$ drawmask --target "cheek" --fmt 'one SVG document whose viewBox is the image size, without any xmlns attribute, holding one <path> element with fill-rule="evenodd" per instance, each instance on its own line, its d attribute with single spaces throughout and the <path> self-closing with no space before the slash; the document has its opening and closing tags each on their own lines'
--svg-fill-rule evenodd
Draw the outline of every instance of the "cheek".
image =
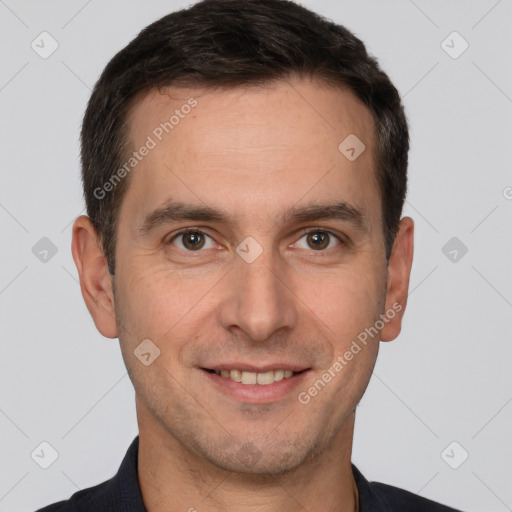
<svg viewBox="0 0 512 512">
<path fill-rule="evenodd" d="M 141 339 L 150 338 L 162 349 L 167 346 L 166 340 L 179 338 L 179 334 L 189 319 L 202 315 L 208 307 L 211 307 L 212 294 L 208 294 L 214 287 L 220 276 L 211 273 L 198 279 L 197 275 L 191 276 L 182 271 L 173 270 L 165 263 L 148 265 L 147 258 L 138 258 L 135 262 L 124 270 L 120 280 L 123 284 L 119 289 L 119 294 L 122 298 L 120 307 L 123 323 L 130 330 L 126 334 L 129 339 Z"/>
<path fill-rule="evenodd" d="M 137 392 L 144 397 L 146 403 L 153 404 L 156 408 L 159 401 L 157 390 L 173 389 L 175 378 L 182 379 L 179 375 L 179 352 L 187 341 L 186 337 L 182 335 L 183 325 L 187 323 L 188 316 L 195 313 L 194 307 L 204 294 L 198 287 L 191 287 L 192 292 L 185 292 L 186 286 L 170 271 L 157 266 L 140 266 L 130 265 L 117 274 L 122 285 L 116 286 L 116 296 L 120 296 L 116 303 L 116 314 L 122 326 L 119 330 L 120 344 L 124 361 Z M 145 346 L 144 353 L 149 350 L 151 362 L 147 366 L 136 356 L 143 353 L 138 347 Z M 147 345 L 148 338 L 152 343 Z"/>
<path fill-rule="evenodd" d="M 385 298 L 385 277 L 376 272 L 374 268 L 348 269 L 333 271 L 330 275 L 304 284 L 303 291 L 300 295 L 307 298 L 307 291 L 315 283 L 315 294 L 309 294 L 310 298 L 304 301 L 326 326 L 329 339 L 335 337 L 336 343 L 341 349 L 362 331 L 374 324 L 379 315 L 383 311 Z"/>
</svg>

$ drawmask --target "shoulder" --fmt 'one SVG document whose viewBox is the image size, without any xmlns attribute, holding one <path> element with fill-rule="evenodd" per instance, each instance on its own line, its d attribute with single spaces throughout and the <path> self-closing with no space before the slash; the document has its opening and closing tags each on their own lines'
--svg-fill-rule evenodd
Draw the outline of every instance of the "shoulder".
<svg viewBox="0 0 512 512">
<path fill-rule="evenodd" d="M 40 509 L 35 512 L 87 512 L 100 509 L 106 510 L 109 505 L 113 505 L 111 485 L 112 479 L 94 486 L 76 492 L 67 500 L 57 502 Z"/>
<path fill-rule="evenodd" d="M 378 482 L 373 482 L 369 485 L 375 493 L 388 503 L 392 510 L 402 511 L 403 510 L 413 510 L 416 512 L 461 512 L 457 510 L 412 493 L 411 492 Z"/>
<path fill-rule="evenodd" d="M 361 512 L 400 512 L 404 511 L 425 512 L 461 512 L 461 511 L 433 501 L 410 492 L 390 485 L 379 482 L 369 482 L 362 474 L 355 465 L 352 464 L 352 469 L 359 493 L 359 507 Z"/>
<path fill-rule="evenodd" d="M 38 510 L 37 512 L 89 512 L 94 511 L 145 512 L 138 480 L 137 466 L 138 460 L 138 447 L 139 437 L 137 436 L 128 449 L 116 475 L 109 479 L 96 485 L 76 492 L 67 500 L 54 503 Z"/>
</svg>

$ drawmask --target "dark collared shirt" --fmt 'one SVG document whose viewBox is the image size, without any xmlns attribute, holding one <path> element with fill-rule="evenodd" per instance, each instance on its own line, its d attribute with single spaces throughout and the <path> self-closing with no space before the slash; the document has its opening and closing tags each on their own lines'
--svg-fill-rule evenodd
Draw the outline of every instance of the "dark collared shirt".
<svg viewBox="0 0 512 512">
<path fill-rule="evenodd" d="M 147 512 L 144 506 L 139 485 L 137 469 L 139 437 L 137 436 L 130 446 L 122 462 L 117 474 L 112 478 L 98 485 L 76 492 L 69 500 L 63 501 L 45 507 L 36 512 Z M 359 494 L 359 512 L 461 512 L 400 489 L 378 482 L 368 482 L 352 463 L 352 468 Z"/>
</svg>

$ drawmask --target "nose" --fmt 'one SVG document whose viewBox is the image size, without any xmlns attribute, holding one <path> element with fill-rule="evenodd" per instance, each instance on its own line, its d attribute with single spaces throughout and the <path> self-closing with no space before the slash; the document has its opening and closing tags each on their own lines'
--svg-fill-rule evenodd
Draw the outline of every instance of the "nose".
<svg viewBox="0 0 512 512">
<path fill-rule="evenodd" d="M 263 342 L 280 330 L 290 330 L 295 328 L 299 317 L 298 313 L 299 299 L 293 292 L 293 286 L 287 275 L 284 264 L 276 267 L 277 256 L 268 251 L 263 251 L 255 261 L 249 263 L 237 256 L 235 267 L 223 284 L 224 288 L 223 299 L 219 309 L 219 320 L 224 329 L 231 331 L 242 330 L 248 338 L 255 342 Z"/>
</svg>

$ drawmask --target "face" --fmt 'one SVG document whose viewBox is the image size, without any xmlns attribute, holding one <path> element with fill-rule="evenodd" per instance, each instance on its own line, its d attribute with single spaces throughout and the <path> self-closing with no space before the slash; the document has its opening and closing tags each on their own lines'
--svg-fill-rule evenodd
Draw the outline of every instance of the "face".
<svg viewBox="0 0 512 512">
<path fill-rule="evenodd" d="M 136 391 L 138 419 L 148 429 L 166 433 L 167 438 L 201 460 L 231 471 L 254 473 L 277 473 L 295 468 L 351 438 L 355 408 L 365 390 L 376 359 L 380 339 L 393 338 L 398 332 L 404 300 L 403 283 L 395 283 L 409 268 L 390 275 L 385 256 L 380 198 L 373 158 L 375 143 L 374 123 L 368 110 L 351 92 L 327 87 L 318 82 L 297 81 L 229 90 L 170 89 L 165 93 L 151 91 L 133 107 L 128 118 L 133 148 L 150 147 L 130 173 L 130 182 L 120 209 L 113 300 L 116 320 L 95 318 L 97 327 L 106 335 L 119 336 L 123 357 Z M 352 133 L 366 146 L 358 157 L 339 150 L 340 143 Z M 147 352 L 145 365 L 133 353 Z M 171 128 L 164 124 L 174 114 Z M 391 307 L 399 299 L 400 307 Z"/>
</svg>

